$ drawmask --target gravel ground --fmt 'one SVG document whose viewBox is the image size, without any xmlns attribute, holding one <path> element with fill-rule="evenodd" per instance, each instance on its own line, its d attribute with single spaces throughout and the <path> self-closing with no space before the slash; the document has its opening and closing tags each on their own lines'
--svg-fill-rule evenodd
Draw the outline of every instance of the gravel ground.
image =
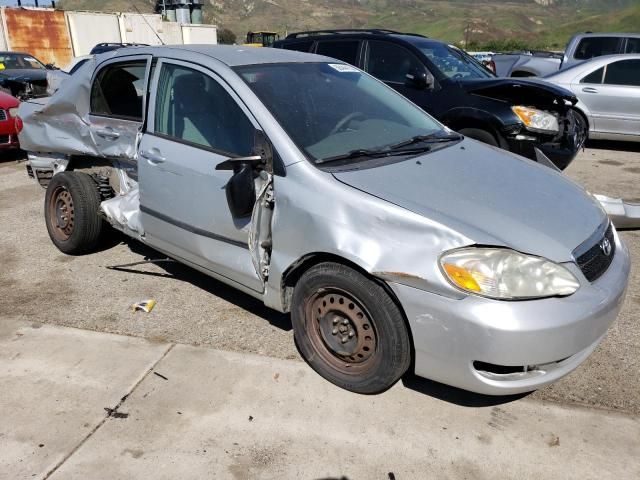
<svg viewBox="0 0 640 480">
<path fill-rule="evenodd" d="M 0 319 L 30 320 L 180 343 L 211 346 L 220 349 L 254 353 L 281 358 L 300 359 L 294 344 L 289 317 L 267 309 L 256 300 L 206 276 L 179 264 L 133 266 L 129 272 L 111 270 L 106 267 L 143 260 L 145 256 L 160 257 L 154 251 L 115 233 L 106 240 L 98 253 L 80 257 L 70 257 L 59 252 L 49 240 L 42 215 L 44 191 L 27 177 L 23 164 L 13 159 L 0 159 Z M 623 311 L 602 344 L 583 366 L 561 381 L 533 394 L 534 398 L 617 410 L 640 414 L 640 330 L 635 312 L 640 302 L 640 273 L 637 264 L 640 254 L 640 231 L 624 231 L 621 236 L 630 248 L 633 262 L 631 285 Z M 588 146 L 565 172 L 592 192 L 630 199 L 639 199 L 640 145 L 600 143 Z M 470 395 L 421 380 L 411 379 L 407 383 L 426 393 L 464 404 L 477 404 L 479 400 Z M 150 314 L 132 312 L 129 305 L 148 298 L 156 299 L 158 304 Z"/>
</svg>

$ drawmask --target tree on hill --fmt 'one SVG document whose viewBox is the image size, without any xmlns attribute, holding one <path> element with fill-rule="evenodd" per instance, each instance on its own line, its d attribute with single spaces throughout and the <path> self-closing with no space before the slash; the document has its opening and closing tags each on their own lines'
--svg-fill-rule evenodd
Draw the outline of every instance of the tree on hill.
<svg viewBox="0 0 640 480">
<path fill-rule="evenodd" d="M 222 28 L 218 33 L 218 43 L 220 44 L 224 44 L 231 45 L 236 43 L 236 36 L 234 32 L 227 28 Z"/>
</svg>

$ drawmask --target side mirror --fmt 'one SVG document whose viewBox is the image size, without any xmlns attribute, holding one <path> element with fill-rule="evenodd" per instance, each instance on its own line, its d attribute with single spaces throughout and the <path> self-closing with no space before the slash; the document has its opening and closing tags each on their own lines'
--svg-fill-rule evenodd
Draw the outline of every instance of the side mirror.
<svg viewBox="0 0 640 480">
<path fill-rule="evenodd" d="M 48 63 L 50 64 L 46 64 L 45 67 L 48 70 L 58 70 L 54 63 Z"/>
<path fill-rule="evenodd" d="M 245 163 L 237 163 L 233 175 L 229 180 L 226 186 L 226 195 L 229 208 L 233 218 L 240 218 L 248 216 L 252 213 L 256 199 L 254 179 L 255 171 L 249 162 Z"/>
<path fill-rule="evenodd" d="M 264 133 L 256 129 L 254 137 L 253 156 L 229 158 L 216 166 L 216 170 L 231 170 L 234 172 L 232 176 L 225 187 L 227 200 L 231 214 L 235 218 L 240 218 L 245 217 L 251 214 L 256 200 L 256 195 L 254 179 L 257 175 L 256 170 L 263 169 L 269 171 L 273 170 L 273 148 L 270 142 Z"/>
<path fill-rule="evenodd" d="M 413 68 L 406 75 L 405 81 L 405 85 L 418 89 L 429 89 L 433 88 L 435 81 L 433 75 L 421 69 Z"/>
</svg>

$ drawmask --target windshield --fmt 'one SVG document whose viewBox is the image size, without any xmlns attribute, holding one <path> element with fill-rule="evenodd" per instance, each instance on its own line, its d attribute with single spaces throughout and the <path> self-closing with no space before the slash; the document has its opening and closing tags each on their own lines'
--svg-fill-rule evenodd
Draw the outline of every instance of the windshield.
<svg viewBox="0 0 640 480">
<path fill-rule="evenodd" d="M 416 45 L 424 55 L 428 57 L 435 66 L 447 77 L 453 79 L 478 79 L 493 78 L 494 76 L 475 59 L 461 50 L 457 48 L 442 44 L 434 43 L 420 43 Z"/>
<path fill-rule="evenodd" d="M 18 54 L 10 54 L 4 53 L 0 55 L 0 70 L 11 69 L 45 69 L 45 66 L 35 58 L 28 55 Z"/>
<path fill-rule="evenodd" d="M 435 134 L 442 131 L 442 125 L 406 99 L 388 87 L 352 66 L 336 63 L 292 63 L 288 64 L 255 65 L 235 68 L 238 73 L 267 107 L 290 137 L 309 158 L 316 163 L 356 151 L 371 151 L 393 146 L 421 135 Z"/>
</svg>

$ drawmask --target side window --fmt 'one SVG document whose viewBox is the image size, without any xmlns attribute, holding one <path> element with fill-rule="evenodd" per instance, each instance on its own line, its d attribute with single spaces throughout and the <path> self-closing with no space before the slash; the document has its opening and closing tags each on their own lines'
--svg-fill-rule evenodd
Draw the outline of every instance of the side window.
<svg viewBox="0 0 640 480">
<path fill-rule="evenodd" d="M 303 41 L 291 43 L 284 44 L 283 47 L 285 49 L 304 52 L 309 52 L 309 51 L 313 44 L 313 41 L 309 40 L 310 41 Z"/>
<path fill-rule="evenodd" d="M 246 156 L 252 154 L 254 133 L 255 128 L 228 92 L 216 81 L 202 72 L 178 65 L 162 64 L 157 90 L 155 118 L 155 132 L 198 146 L 238 156 Z"/>
<path fill-rule="evenodd" d="M 92 86 L 90 105 L 92 114 L 117 117 L 131 120 L 142 121 L 143 115 L 143 106 L 146 60 L 141 60 L 109 65 L 99 72 Z"/>
<path fill-rule="evenodd" d="M 369 41 L 369 57 L 367 63 L 367 71 L 372 75 L 384 81 L 399 83 L 405 83 L 406 75 L 411 69 L 418 68 L 424 68 L 416 57 L 410 52 L 404 48 L 398 45 L 386 42 L 376 41 Z"/>
<path fill-rule="evenodd" d="M 640 60 L 621 60 L 608 65 L 605 75 L 604 84 L 630 86 L 640 86 Z"/>
<path fill-rule="evenodd" d="M 625 53 L 629 54 L 640 53 L 640 38 L 628 38 L 627 40 L 627 44 L 625 49 Z"/>
<path fill-rule="evenodd" d="M 582 39 L 579 43 L 573 58 L 580 60 L 585 60 L 600 56 L 618 53 L 618 46 L 621 38 L 617 37 L 587 37 Z"/>
<path fill-rule="evenodd" d="M 318 43 L 316 54 L 323 55 L 330 57 L 335 58 L 350 64 L 355 65 L 357 64 L 357 57 L 359 45 L 359 41 L 355 40 L 348 41 L 322 41 Z"/>
<path fill-rule="evenodd" d="M 604 70 L 604 66 L 583 77 L 580 81 L 580 83 L 597 84 L 601 84 L 603 79 Z"/>
</svg>

